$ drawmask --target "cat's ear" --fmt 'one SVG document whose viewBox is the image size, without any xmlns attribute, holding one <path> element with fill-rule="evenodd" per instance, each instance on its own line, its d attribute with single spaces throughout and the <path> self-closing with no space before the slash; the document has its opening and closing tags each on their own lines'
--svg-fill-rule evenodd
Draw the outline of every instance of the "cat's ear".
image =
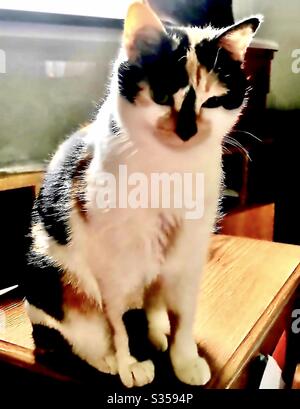
<svg viewBox="0 0 300 409">
<path fill-rule="evenodd" d="M 244 60 L 247 49 L 260 25 L 263 21 L 263 15 L 258 15 L 247 19 L 243 20 L 224 30 L 218 37 L 218 42 L 219 46 L 227 50 L 231 54 L 233 59 L 239 61 L 243 62 Z"/>
<path fill-rule="evenodd" d="M 135 1 L 130 4 L 124 24 L 123 40 L 123 44 L 129 59 L 134 59 L 137 54 L 137 40 L 141 38 L 148 40 L 151 44 L 151 40 L 156 41 L 159 34 L 165 32 L 164 26 L 156 14 L 151 8 L 146 0 L 141 0 L 139 1 Z"/>
</svg>

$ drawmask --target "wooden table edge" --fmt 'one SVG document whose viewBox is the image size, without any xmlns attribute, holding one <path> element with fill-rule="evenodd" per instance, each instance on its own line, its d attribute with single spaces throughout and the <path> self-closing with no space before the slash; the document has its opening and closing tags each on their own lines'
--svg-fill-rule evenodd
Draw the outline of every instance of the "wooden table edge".
<svg viewBox="0 0 300 409">
<path fill-rule="evenodd" d="M 0 191 L 14 190 L 15 189 L 30 187 L 34 188 L 36 195 L 38 192 L 44 176 L 44 171 L 40 170 L 40 171 L 25 172 L 14 174 L 4 174 L 0 175 Z"/>
<path fill-rule="evenodd" d="M 73 379 L 67 376 L 61 374 L 51 369 L 44 365 L 39 363 L 35 361 L 34 351 L 28 348 L 18 345 L 2 340 L 0 340 L 0 361 L 29 371 L 44 376 L 60 381 L 74 381 Z"/>
<path fill-rule="evenodd" d="M 210 386 L 211 388 L 222 389 L 230 389 L 245 369 L 251 358 L 255 356 L 261 346 L 272 328 L 285 308 L 289 303 L 292 296 L 300 284 L 300 262 L 295 268 L 283 287 L 279 291 L 268 306 L 236 350 L 229 359 L 219 374 Z M 276 311 L 275 305 L 280 303 L 283 298 L 284 300 L 280 309 Z M 237 359 L 240 354 L 243 354 L 242 359 Z M 271 320 L 265 318 L 272 316 Z M 225 371 L 228 373 L 234 375 L 226 375 Z M 255 342 L 250 342 L 252 338 Z"/>
</svg>

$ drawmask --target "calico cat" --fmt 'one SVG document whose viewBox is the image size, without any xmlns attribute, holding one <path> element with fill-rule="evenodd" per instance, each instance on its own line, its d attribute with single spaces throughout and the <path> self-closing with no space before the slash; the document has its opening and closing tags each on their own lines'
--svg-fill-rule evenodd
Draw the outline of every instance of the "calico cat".
<svg viewBox="0 0 300 409">
<path fill-rule="evenodd" d="M 223 138 L 237 121 L 244 105 L 248 84 L 242 66 L 246 50 L 261 21 L 261 16 L 255 16 L 222 30 L 192 27 L 165 27 L 146 1 L 135 1 L 130 5 L 124 26 L 123 45 L 115 65 L 108 94 L 94 122 L 74 134 L 63 142 L 49 164 L 40 193 L 33 210 L 31 235 L 32 241 L 25 284 L 28 314 L 33 325 L 33 337 L 44 327 L 57 331 L 72 348 L 73 353 L 100 371 L 119 375 L 126 387 L 140 386 L 153 382 L 155 365 L 150 361 L 139 362 L 130 354 L 127 334 L 122 317 L 127 310 L 142 306 L 147 314 L 150 341 L 161 351 L 167 350 L 170 338 L 170 358 L 176 375 L 182 382 L 193 385 L 204 385 L 210 380 L 210 369 L 205 359 L 199 356 L 193 336 L 193 326 L 199 282 L 217 212 L 222 179 L 221 159 Z M 205 176 L 203 217 L 194 220 L 185 218 L 185 208 L 143 207 L 129 208 L 113 205 L 108 208 L 100 207 L 97 197 L 102 188 L 103 173 L 119 177 L 120 165 L 125 165 L 129 176 L 139 171 L 148 178 L 153 171 L 168 174 L 201 173 Z M 168 311 L 176 318 L 176 327 L 171 327 Z"/>
</svg>

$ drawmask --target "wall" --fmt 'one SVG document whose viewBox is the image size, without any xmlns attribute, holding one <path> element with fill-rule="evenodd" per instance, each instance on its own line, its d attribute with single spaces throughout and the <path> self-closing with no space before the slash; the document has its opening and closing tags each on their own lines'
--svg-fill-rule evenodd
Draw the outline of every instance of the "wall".
<svg viewBox="0 0 300 409">
<path fill-rule="evenodd" d="M 92 118 L 101 99 L 104 95 L 112 61 L 117 53 L 120 35 L 120 30 L 85 27 L 80 27 L 19 23 L 9 23 L 1 22 L 0 30 L 1 48 L 6 54 L 6 73 L 0 75 L 1 84 L 0 103 L 0 167 L 11 164 L 23 164 L 29 161 L 40 162 L 48 158 L 61 140 L 79 126 Z"/>
<path fill-rule="evenodd" d="M 300 108 L 300 73 L 293 73 L 292 69 L 292 65 L 295 58 L 292 58 L 293 51 L 300 48 L 300 26 L 299 22 L 300 10 L 300 0 L 234 0 L 233 4 L 235 19 L 240 18 L 257 13 L 262 13 L 265 17 L 265 21 L 258 34 L 259 37 L 276 41 L 279 45 L 279 51 L 275 56 L 272 72 L 271 92 L 269 96 L 269 106 L 273 108 L 282 109 L 293 109 Z M 300 59 L 298 65 L 295 61 L 294 66 L 300 68 Z M 298 55 L 300 56 L 300 50 Z"/>
</svg>

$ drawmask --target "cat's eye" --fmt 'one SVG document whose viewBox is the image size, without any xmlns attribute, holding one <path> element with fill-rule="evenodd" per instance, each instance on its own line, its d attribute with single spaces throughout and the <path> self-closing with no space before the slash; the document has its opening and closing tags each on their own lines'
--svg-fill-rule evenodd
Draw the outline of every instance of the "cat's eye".
<svg viewBox="0 0 300 409">
<path fill-rule="evenodd" d="M 213 108 L 217 108 L 221 106 L 222 106 L 222 99 L 219 97 L 212 97 L 210 98 L 202 104 L 203 109 L 204 108 L 208 108 L 212 109 Z"/>
<path fill-rule="evenodd" d="M 159 104 L 167 104 L 169 100 L 169 96 L 166 94 L 164 95 L 163 95 L 158 98 L 156 98 L 156 102 Z"/>
<path fill-rule="evenodd" d="M 153 92 L 151 89 L 151 95 L 152 99 L 158 104 L 161 105 L 166 105 L 170 104 L 170 97 L 167 93 L 163 93 Z"/>
</svg>

